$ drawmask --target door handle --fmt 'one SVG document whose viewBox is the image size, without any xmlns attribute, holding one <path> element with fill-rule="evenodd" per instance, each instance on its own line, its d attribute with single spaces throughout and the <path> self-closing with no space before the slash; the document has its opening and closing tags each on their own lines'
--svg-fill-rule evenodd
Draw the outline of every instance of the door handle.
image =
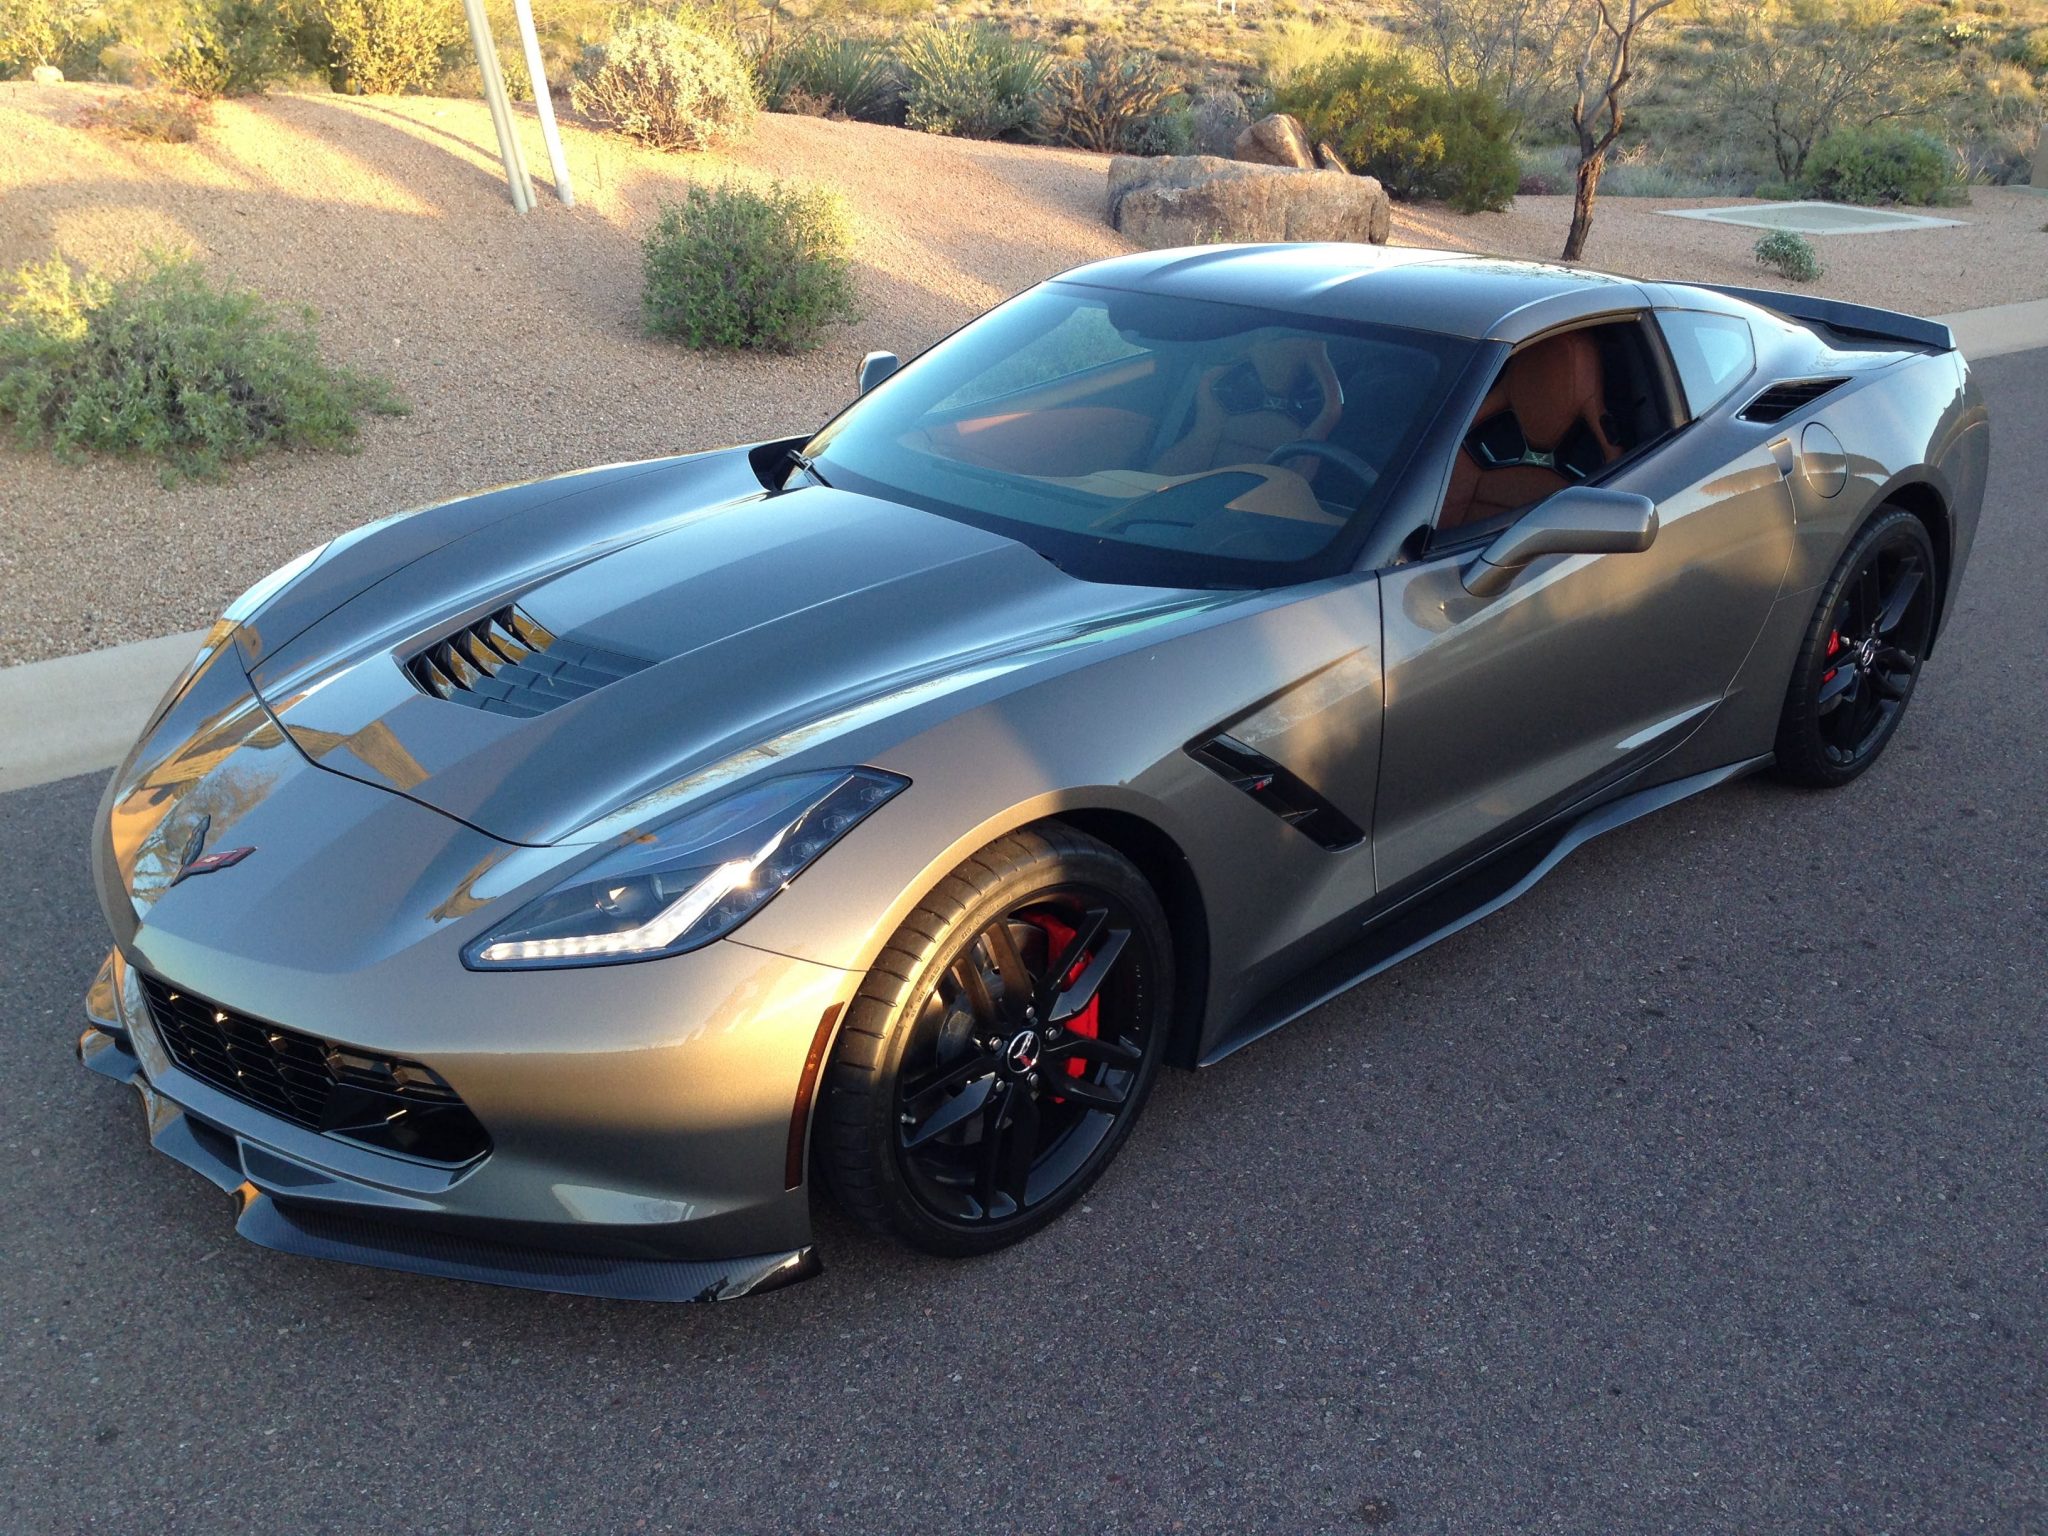
<svg viewBox="0 0 2048 1536">
<path fill-rule="evenodd" d="M 1780 436 L 1768 445 L 1771 454 L 1777 465 L 1781 479 L 1790 479 L 1797 466 L 1797 454 L 1787 436 Z"/>
</svg>

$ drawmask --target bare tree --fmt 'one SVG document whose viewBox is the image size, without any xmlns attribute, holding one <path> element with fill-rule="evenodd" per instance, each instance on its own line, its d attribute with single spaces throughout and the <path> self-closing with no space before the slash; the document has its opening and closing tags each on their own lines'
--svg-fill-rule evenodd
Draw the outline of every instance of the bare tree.
<svg viewBox="0 0 2048 1536">
<path fill-rule="evenodd" d="M 1677 4 L 1679 0 L 1585 0 L 1581 24 L 1585 30 L 1574 75 L 1576 97 L 1569 116 L 1578 141 L 1580 159 L 1576 170 L 1572 220 L 1562 254 L 1564 260 L 1579 260 L 1590 230 L 1595 199 L 1608 152 L 1622 131 L 1626 90 L 1636 74 L 1636 48 L 1646 27 L 1657 16 Z"/>
<path fill-rule="evenodd" d="M 1562 45 L 1579 0 L 1401 0 L 1401 8 L 1412 27 L 1417 49 L 1446 88 L 1491 84 L 1518 118 L 1527 122 L 1559 83 Z"/>
<path fill-rule="evenodd" d="M 1796 182 L 1814 145 L 1840 123 L 1862 126 L 1930 110 L 1932 94 L 1941 91 L 1946 70 L 1931 70 L 1917 58 L 1898 0 L 1835 0 L 1784 0 L 1772 6 L 1734 6 L 1726 19 L 1727 41 L 1715 52 L 1708 78 L 1709 90 L 1728 115 L 1750 121 L 1764 134 L 1783 181 Z"/>
</svg>

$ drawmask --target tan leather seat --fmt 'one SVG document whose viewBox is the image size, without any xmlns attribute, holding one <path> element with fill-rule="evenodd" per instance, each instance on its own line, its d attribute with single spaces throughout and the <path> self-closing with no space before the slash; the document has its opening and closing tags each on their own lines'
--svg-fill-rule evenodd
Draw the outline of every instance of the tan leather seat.
<svg viewBox="0 0 2048 1536">
<path fill-rule="evenodd" d="M 1242 363 L 1206 370 L 1195 389 L 1195 420 L 1189 431 L 1160 454 L 1151 468 L 1164 475 L 1195 474 L 1230 465 L 1262 463 L 1273 449 L 1292 440 L 1325 440 L 1342 414 L 1342 390 L 1324 344 L 1313 337 L 1274 337 L 1250 345 L 1245 358 L 1258 387 L 1249 401 L 1225 400 L 1217 386 Z M 1290 398 L 1303 382 L 1305 373 L 1315 384 L 1322 402 L 1314 418 L 1305 425 L 1275 403 Z M 1306 470 L 1314 462 L 1303 460 L 1293 467 Z"/>
<path fill-rule="evenodd" d="M 1591 336 L 1581 330 L 1552 337 L 1512 357 L 1477 412 L 1473 431 L 1458 453 L 1439 524 L 1443 530 L 1481 522 L 1538 501 L 1584 476 L 1569 474 L 1555 465 L 1561 450 L 1571 450 L 1575 460 L 1593 456 L 1600 465 L 1612 461 L 1621 453 L 1606 430 L 1604 380 L 1599 350 Z M 1514 438 L 1503 417 L 1519 426 L 1523 451 L 1519 462 L 1485 462 L 1473 439 Z"/>
</svg>

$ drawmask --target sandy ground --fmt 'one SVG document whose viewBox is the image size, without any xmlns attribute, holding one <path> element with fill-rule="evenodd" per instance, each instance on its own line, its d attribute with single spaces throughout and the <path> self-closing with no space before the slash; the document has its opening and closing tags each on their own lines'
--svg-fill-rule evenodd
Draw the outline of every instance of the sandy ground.
<svg viewBox="0 0 2048 1536">
<path fill-rule="evenodd" d="M 423 98 L 278 97 L 223 105 L 199 146 L 128 145 L 77 129 L 76 116 L 115 87 L 0 85 L 0 268 L 51 252 L 105 264 L 149 245 L 184 247 L 274 298 L 311 305 L 330 356 L 388 375 L 414 407 L 409 418 L 369 423 L 357 455 L 277 455 L 241 468 L 226 485 L 161 490 L 147 466 L 101 461 L 75 467 L 0 448 L 0 663 L 34 660 L 199 626 L 242 586 L 310 544 L 392 510 L 539 474 L 800 430 L 823 420 L 848 397 L 856 359 L 872 348 L 914 352 L 1005 295 L 1066 267 L 1124 248 L 1102 221 L 1104 161 L 1081 153 L 938 139 L 901 130 L 765 115 L 752 138 L 719 156 L 665 156 L 565 125 L 579 207 L 563 210 L 547 195 L 526 220 L 510 211 L 482 104 Z M 692 179 L 807 179 L 845 192 L 858 224 L 864 318 L 800 358 L 697 355 L 639 334 L 637 241 L 659 201 Z M 1931 312 L 2048 295 L 2047 205 L 2022 193 L 1980 193 L 1963 229 L 1823 240 L 1828 293 Z M 1739 281 L 1759 276 L 1746 254 L 1755 233 L 1655 216 L 1656 203 L 1603 203 L 1590 250 L 1596 264 L 1631 273 Z M 1397 213 L 1397 242 L 1553 256 L 1568 216 L 1562 199 L 1521 199 L 1510 213 L 1465 218 L 1427 207 Z M 545 170 L 546 157 L 531 114 L 521 117 L 529 165 Z"/>
</svg>

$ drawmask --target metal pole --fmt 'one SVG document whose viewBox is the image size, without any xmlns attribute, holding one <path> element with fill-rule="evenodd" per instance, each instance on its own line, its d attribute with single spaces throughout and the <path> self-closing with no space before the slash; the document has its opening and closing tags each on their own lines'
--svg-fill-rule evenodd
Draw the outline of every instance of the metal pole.
<svg viewBox="0 0 2048 1536">
<path fill-rule="evenodd" d="M 496 133 L 513 206 L 522 215 L 532 209 L 531 189 L 527 183 L 500 72 L 497 67 L 495 47 L 481 0 L 464 0 L 464 8 L 474 51 L 477 56 L 484 95 Z"/>
<path fill-rule="evenodd" d="M 532 182 L 524 156 L 523 148 L 516 130 L 516 121 L 505 84 L 501 65 L 487 26 L 486 37 L 491 46 L 484 59 L 492 89 L 501 103 L 517 186 L 526 203 L 521 212 L 530 212 L 535 205 Z"/>
<path fill-rule="evenodd" d="M 552 175 L 559 199 L 564 206 L 573 207 L 575 201 L 569 173 L 560 139 L 533 18 L 530 0 L 514 0 L 515 14 L 539 120 L 550 163 Z"/>
</svg>

